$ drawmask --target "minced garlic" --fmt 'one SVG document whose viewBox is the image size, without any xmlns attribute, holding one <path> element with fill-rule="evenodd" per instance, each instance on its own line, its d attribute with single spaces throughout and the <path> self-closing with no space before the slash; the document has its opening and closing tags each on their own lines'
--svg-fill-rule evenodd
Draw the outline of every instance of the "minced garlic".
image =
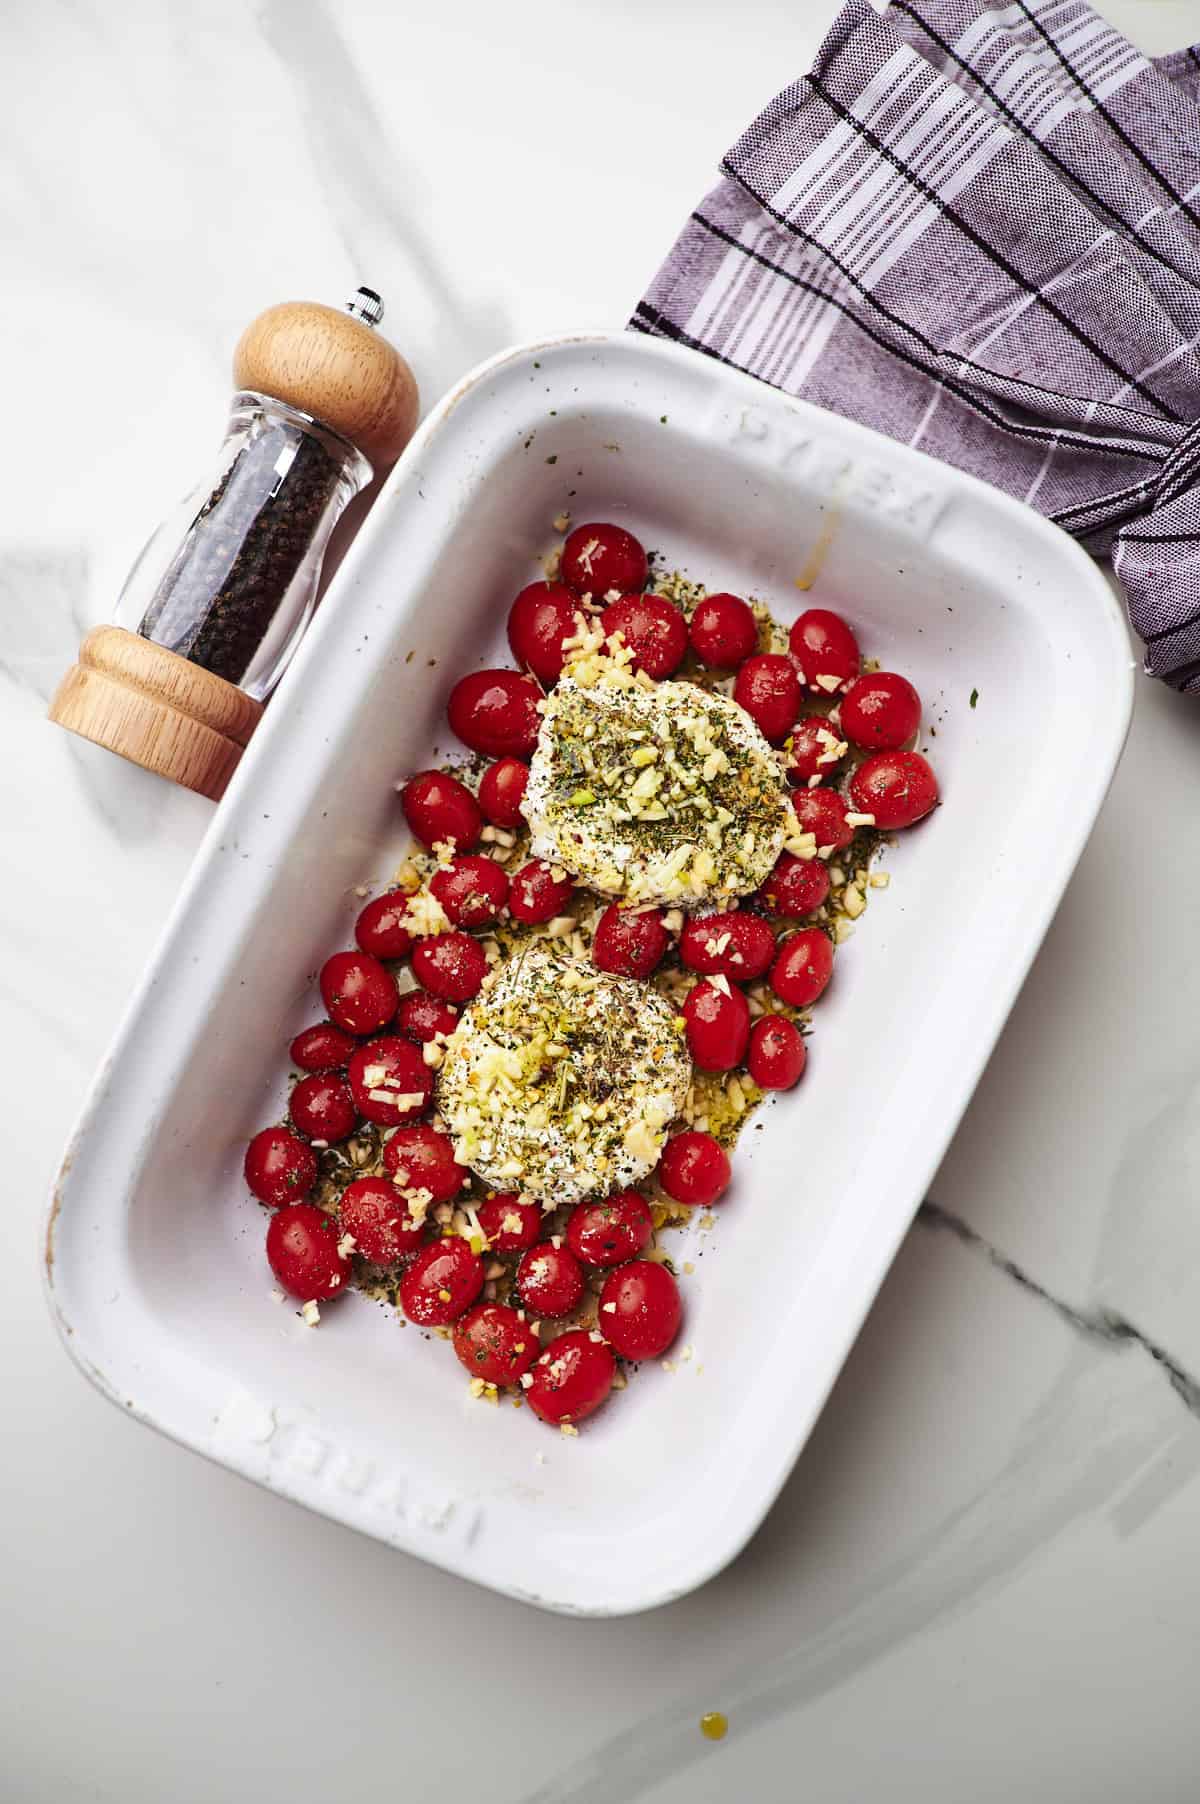
<svg viewBox="0 0 1200 1804">
<path fill-rule="evenodd" d="M 795 822 L 775 755 L 746 713 L 729 699 L 683 682 L 646 683 L 633 668 L 620 639 L 605 643 L 598 628 L 577 633 L 566 673 L 543 703 L 540 732 L 522 808 L 531 826 L 533 855 L 559 862 L 592 888 L 634 903 L 672 903 L 681 911 L 751 893 L 764 881 Z"/>
<path fill-rule="evenodd" d="M 517 1188 L 541 1204 L 559 1204 L 634 1184 L 655 1168 L 670 1122 L 678 1115 L 692 1078 L 690 1061 L 674 1025 L 674 1010 L 664 997 L 636 980 L 612 976 L 539 940 L 501 966 L 492 989 L 471 1005 L 448 1040 L 438 1080 L 439 1103 L 454 1141 L 456 1158 L 498 1189 Z"/>
<path fill-rule="evenodd" d="M 440 903 L 427 889 L 420 889 L 409 898 L 404 917 L 404 925 L 414 937 L 430 937 L 449 931 L 451 924 Z"/>
</svg>

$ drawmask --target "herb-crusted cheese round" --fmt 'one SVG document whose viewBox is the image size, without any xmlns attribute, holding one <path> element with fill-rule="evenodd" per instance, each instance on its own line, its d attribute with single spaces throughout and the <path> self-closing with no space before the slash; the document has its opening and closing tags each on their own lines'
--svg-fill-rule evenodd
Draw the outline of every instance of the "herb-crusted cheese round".
<svg viewBox="0 0 1200 1804">
<path fill-rule="evenodd" d="M 646 984 L 597 971 L 592 965 L 536 942 L 501 966 L 483 994 L 467 1010 L 447 1043 L 438 1079 L 439 1106 L 455 1139 L 455 1157 L 498 1190 L 523 1192 L 548 1207 L 635 1184 L 655 1167 L 669 1126 L 683 1105 L 692 1077 L 691 1063 L 670 1004 Z"/>
<path fill-rule="evenodd" d="M 687 908 L 726 903 L 759 887 L 775 864 L 791 820 L 786 787 L 775 755 L 748 715 L 733 701 L 688 683 L 667 681 L 643 686 L 628 679 L 585 682 L 565 674 L 543 705 L 543 718 L 522 808 L 531 828 L 533 853 L 563 866 L 596 891 L 634 903 L 666 902 Z"/>
</svg>

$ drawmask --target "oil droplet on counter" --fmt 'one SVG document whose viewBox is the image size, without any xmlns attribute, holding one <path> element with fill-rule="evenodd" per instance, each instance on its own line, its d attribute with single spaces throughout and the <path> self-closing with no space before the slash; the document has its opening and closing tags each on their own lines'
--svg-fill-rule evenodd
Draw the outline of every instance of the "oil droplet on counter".
<svg viewBox="0 0 1200 1804">
<path fill-rule="evenodd" d="M 708 1712 L 700 1718 L 700 1730 L 705 1737 L 713 1741 L 719 1741 L 725 1737 L 728 1727 L 727 1717 L 722 1712 Z"/>
</svg>

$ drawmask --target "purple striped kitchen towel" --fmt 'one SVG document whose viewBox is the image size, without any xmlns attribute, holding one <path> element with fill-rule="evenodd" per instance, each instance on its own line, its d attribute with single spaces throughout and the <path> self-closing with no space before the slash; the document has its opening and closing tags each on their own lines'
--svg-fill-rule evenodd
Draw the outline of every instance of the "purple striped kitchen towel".
<svg viewBox="0 0 1200 1804">
<path fill-rule="evenodd" d="M 1112 554 L 1151 673 L 1179 689 L 1200 689 L 1200 49 L 1150 61 L 1080 0 L 1027 0 L 983 10 L 975 0 L 893 0 L 882 16 L 863 0 L 849 0 L 807 74 L 777 96 L 723 160 L 723 179 L 694 212 L 631 322 L 635 329 L 689 344 L 786 391 L 852 417 L 977 475 L 1034 505 L 1099 554 Z"/>
</svg>

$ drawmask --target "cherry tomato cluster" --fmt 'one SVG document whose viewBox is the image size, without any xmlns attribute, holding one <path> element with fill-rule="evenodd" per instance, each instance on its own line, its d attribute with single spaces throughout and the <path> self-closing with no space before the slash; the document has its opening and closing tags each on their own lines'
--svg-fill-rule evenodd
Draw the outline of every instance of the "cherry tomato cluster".
<svg viewBox="0 0 1200 1804">
<path fill-rule="evenodd" d="M 733 674 L 733 696 L 772 745 L 786 748 L 798 834 L 811 835 L 813 856 L 783 852 L 755 900 L 763 913 L 747 908 L 689 919 L 678 942 L 680 962 L 700 978 L 682 1006 L 692 1064 L 701 1071 L 728 1072 L 744 1067 L 760 1090 L 791 1088 L 804 1074 L 808 1049 L 795 1023 L 781 1012 L 753 1020 L 742 987 L 765 977 L 776 1001 L 788 1010 L 807 1010 L 821 997 L 833 974 L 833 941 L 812 920 L 831 894 L 829 862 L 852 843 L 860 825 L 887 830 L 911 825 L 930 811 L 939 797 L 933 773 L 920 753 L 905 748 L 920 726 L 921 700 L 907 678 L 891 672 L 862 673 L 858 642 L 846 621 L 826 609 L 807 609 L 791 627 L 787 653 L 762 649 L 754 610 L 738 596 L 722 592 L 704 598 L 693 611 L 687 638 L 694 657 L 709 669 Z M 621 910 L 612 906 L 601 916 L 592 955 L 602 968 L 645 979 L 655 970 L 670 944 L 658 910 Z M 722 1194 L 729 1177 L 726 1155 L 710 1136 L 688 1133 L 670 1142 L 658 1175 L 664 1190 L 679 1202 L 708 1206 Z M 650 610 L 630 605 L 614 600 L 601 618 L 606 630 L 623 630 L 639 664 L 655 676 L 670 675 L 685 654 L 681 636 L 650 628 Z M 844 795 L 832 786 L 852 754 L 857 760 Z M 779 939 L 767 915 L 793 929 Z"/>
<path fill-rule="evenodd" d="M 750 906 L 688 919 L 676 941 L 663 909 L 609 905 L 597 920 L 590 953 L 598 969 L 647 982 L 672 947 L 696 981 L 683 1003 L 681 1025 L 697 1071 L 747 1073 L 760 1090 L 791 1089 L 805 1073 L 806 1042 L 788 1012 L 811 1009 L 831 981 L 835 953 L 830 935 L 811 920 L 830 895 L 829 863 L 865 824 L 885 831 L 913 825 L 937 804 L 937 779 L 911 743 L 920 725 L 920 696 L 901 674 L 862 671 L 858 644 L 847 622 L 825 609 L 807 609 L 791 628 L 787 653 L 762 649 L 759 619 L 744 598 L 724 592 L 701 599 L 690 617 L 648 589 L 645 550 L 624 528 L 594 522 L 567 535 L 557 580 L 530 584 L 515 597 L 508 616 L 508 642 L 520 668 L 473 671 L 452 688 L 448 721 L 461 742 L 488 761 L 475 790 L 440 769 L 416 772 L 401 789 L 402 810 L 414 837 L 440 859 L 428 886 L 450 928 L 423 936 L 414 929 L 407 894 L 395 890 L 367 902 L 355 922 L 355 947 L 328 958 L 317 980 L 327 1016 L 295 1037 L 290 1055 L 302 1074 L 291 1093 L 289 1125 L 264 1128 L 248 1145 L 243 1168 L 250 1191 L 273 1212 L 267 1231 L 267 1259 L 282 1289 L 306 1303 L 334 1298 L 350 1284 L 354 1256 L 397 1272 L 399 1305 L 414 1324 L 449 1331 L 459 1361 L 481 1386 L 517 1387 L 543 1421 L 569 1426 L 594 1413 L 613 1389 L 617 1357 L 633 1361 L 661 1356 L 678 1334 L 683 1307 L 672 1271 L 650 1255 L 654 1224 L 649 1200 L 634 1188 L 577 1204 L 563 1223 L 518 1194 L 490 1194 L 470 1207 L 480 1234 L 468 1240 L 444 1220 L 472 1183 L 447 1134 L 431 1121 L 436 1050 L 484 982 L 489 963 L 476 935 L 502 918 L 542 925 L 565 913 L 574 889 L 570 875 L 535 858 L 511 874 L 476 846 L 523 827 L 521 805 L 540 728 L 542 691 L 560 678 L 571 639 L 596 618 L 606 635 L 621 634 L 637 667 L 656 680 L 672 677 L 686 657 L 732 678 L 734 697 L 786 759 L 798 834 L 810 835 L 814 856 L 784 852 Z M 668 1139 L 656 1175 L 662 1192 L 679 1204 L 708 1209 L 720 1201 L 732 1180 L 729 1156 L 713 1134 L 691 1128 Z M 381 1171 L 347 1183 L 334 1216 L 307 1200 L 319 1177 L 318 1151 L 352 1136 L 367 1124 L 385 1131 Z M 543 1345 L 541 1322 L 566 1322 L 590 1291 L 598 1295 L 595 1327 L 568 1327 Z M 779 1008 L 754 1018 L 744 988 L 765 978 Z M 507 1260 L 508 1298 L 493 1298 L 491 1259 Z M 420 987 L 401 993 L 393 966 L 407 960 Z M 845 793 L 832 786 L 852 760 Z"/>
</svg>

